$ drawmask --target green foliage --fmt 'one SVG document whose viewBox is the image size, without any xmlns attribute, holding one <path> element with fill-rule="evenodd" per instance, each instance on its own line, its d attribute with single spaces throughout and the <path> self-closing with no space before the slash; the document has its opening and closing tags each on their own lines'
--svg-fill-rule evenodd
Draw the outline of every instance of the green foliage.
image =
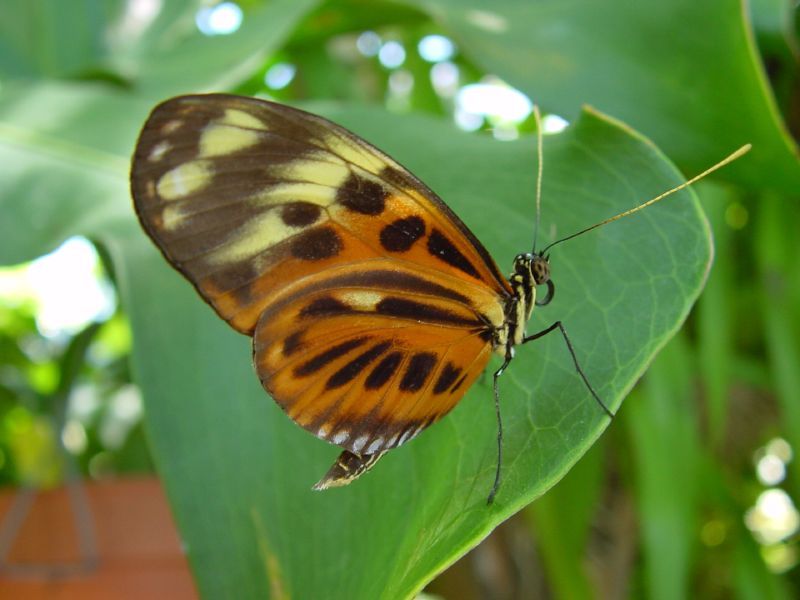
<svg viewBox="0 0 800 600">
<path fill-rule="evenodd" d="M 602 585 L 581 559 L 593 544 L 592 527 L 609 488 L 609 469 L 638 518 L 638 561 L 614 572 L 614 588 L 657 599 L 696 596 L 787 597 L 789 587 L 769 569 L 742 517 L 761 489 L 753 478 L 751 454 L 778 434 L 800 449 L 800 343 L 797 206 L 800 177 L 794 144 L 779 111 L 792 99 L 791 51 L 781 41 L 791 23 L 773 2 L 757 2 L 753 9 L 767 47 L 773 49 L 780 92 L 776 103 L 760 64 L 750 20 L 737 0 L 631 2 L 475 2 L 423 0 L 401 4 L 357 2 L 248 2 L 242 28 L 231 36 L 201 36 L 194 24 L 196 2 L 168 2 L 152 20 L 131 21 L 126 2 L 76 3 L 70 12 L 55 0 L 42 3 L 8 2 L 0 11 L 0 161 L 0 264 L 16 264 L 48 252 L 72 235 L 86 235 L 105 251 L 133 331 L 133 375 L 145 398 L 147 434 L 202 593 L 207 597 L 408 598 L 505 519 L 565 479 L 526 511 L 550 587 L 558 597 L 591 598 Z M 348 488 L 317 494 L 309 490 L 337 453 L 296 426 L 263 393 L 249 363 L 249 340 L 228 330 L 165 263 L 135 223 L 127 190 L 128 161 L 139 128 L 154 102 L 175 93 L 197 91 L 264 92 L 263 74 L 279 60 L 298 65 L 297 78 L 276 96 L 298 102 L 347 126 L 393 155 L 436 190 L 470 226 L 505 270 L 516 253 L 529 250 L 533 220 L 535 148 L 531 135 L 510 143 L 458 131 L 441 117 L 452 113 L 452 99 L 434 92 L 427 64 L 412 52 L 417 40 L 433 31 L 455 38 L 462 85 L 492 72 L 573 124 L 545 141 L 542 242 L 554 239 L 637 204 L 682 181 L 669 159 L 692 175 L 745 142 L 754 142 L 753 153 L 719 174 L 734 185 L 707 184 L 699 190 L 717 234 L 717 264 L 690 327 L 669 344 L 602 441 L 570 471 L 609 424 L 583 386 L 557 333 L 520 351 L 501 385 L 505 433 L 504 481 L 495 506 L 485 506 L 495 462 L 491 377 L 482 378 L 452 414 Z M 535 312 L 530 332 L 562 318 L 590 380 L 614 410 L 686 317 L 707 276 L 711 256 L 708 226 L 692 192 L 682 192 L 658 206 L 553 249 L 554 303 Z M 29 399 L 48 394 L 63 401 L 81 367 L 92 328 L 22 388 L 0 387 L 0 419 L 35 430 Z M 414 92 L 399 99 L 387 86 L 389 71 L 354 50 L 353 37 L 368 27 L 405 44 Z M 14 342 L 34 321 L 0 315 L 2 360 L 19 368 L 29 360 Z M 755 402 L 773 402 L 777 417 L 746 418 Z M 428 113 L 399 115 L 371 105 L 388 97 L 389 104 Z M 129 463 L 142 466 L 141 435 L 133 435 Z M 789 490 L 798 498 L 797 460 L 790 465 Z M 615 118 L 638 129 L 666 151 L 669 160 L 650 142 Z"/>
</svg>

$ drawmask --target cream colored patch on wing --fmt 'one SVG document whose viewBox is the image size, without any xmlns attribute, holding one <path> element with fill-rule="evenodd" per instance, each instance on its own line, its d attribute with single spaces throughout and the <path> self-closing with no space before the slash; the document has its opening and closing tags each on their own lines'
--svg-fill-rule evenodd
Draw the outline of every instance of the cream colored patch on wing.
<svg viewBox="0 0 800 600">
<path fill-rule="evenodd" d="M 173 119 L 164 124 L 161 128 L 161 133 L 164 135 L 168 135 L 172 133 L 182 126 L 183 122 L 179 119 Z"/>
<path fill-rule="evenodd" d="M 178 205 L 174 204 L 167 204 L 162 212 L 162 222 L 161 224 L 164 229 L 171 231 L 179 227 L 185 218 L 182 208 Z"/>
<path fill-rule="evenodd" d="M 378 174 L 385 166 L 391 164 L 381 157 L 375 154 L 368 149 L 353 142 L 347 139 L 333 136 L 326 136 L 325 142 L 332 152 L 349 162 L 359 166 L 367 171 Z"/>
<path fill-rule="evenodd" d="M 254 145 L 259 141 L 259 135 L 256 131 L 228 125 L 212 123 L 205 128 L 200 138 L 199 147 L 199 157 L 204 158 L 229 155 Z"/>
<path fill-rule="evenodd" d="M 280 167 L 271 168 L 271 174 L 276 178 L 299 182 L 306 182 L 329 186 L 335 189 L 345 182 L 350 175 L 351 171 L 343 162 L 332 162 L 316 159 L 312 157 L 298 159 Z"/>
<path fill-rule="evenodd" d="M 231 264 L 252 258 L 272 246 L 281 242 L 295 234 L 305 227 L 294 227 L 286 225 L 281 218 L 279 210 L 270 210 L 255 216 L 239 229 L 229 242 L 208 255 L 208 261 L 215 265 Z"/>
<path fill-rule="evenodd" d="M 357 310 L 366 311 L 373 311 L 377 303 L 381 301 L 384 296 L 379 292 L 364 290 L 351 290 L 339 294 L 340 299 L 350 307 Z"/>
<path fill-rule="evenodd" d="M 268 130 L 267 125 L 262 121 L 253 115 L 241 110 L 228 108 L 225 112 L 224 116 L 216 122 L 225 125 L 260 130 L 264 131 Z"/>
<path fill-rule="evenodd" d="M 157 190 L 160 197 L 166 200 L 172 200 L 184 197 L 207 186 L 211 180 L 212 174 L 207 161 L 198 160 L 182 164 L 165 173 L 158 181 Z"/>
<path fill-rule="evenodd" d="M 252 198 L 257 204 L 271 205 L 288 203 L 301 201 L 316 204 L 323 207 L 327 207 L 333 204 L 336 199 L 336 189 L 329 186 L 312 183 L 288 183 L 269 188 Z"/>
<path fill-rule="evenodd" d="M 166 140 L 162 140 L 162 141 L 155 145 L 148 156 L 148 160 L 151 162 L 157 162 L 161 160 L 164 156 L 171 148 L 172 146 L 170 142 Z"/>
</svg>

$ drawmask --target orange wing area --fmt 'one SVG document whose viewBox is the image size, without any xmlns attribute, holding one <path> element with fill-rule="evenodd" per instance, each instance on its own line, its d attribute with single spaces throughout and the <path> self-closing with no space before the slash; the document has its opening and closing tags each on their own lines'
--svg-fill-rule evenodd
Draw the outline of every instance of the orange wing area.
<svg viewBox="0 0 800 600">
<path fill-rule="evenodd" d="M 463 295 L 454 288 L 452 278 L 422 277 L 412 270 L 387 260 L 351 264 L 333 271 L 324 278 L 304 282 L 272 302 L 261 317 L 254 338 L 254 361 L 264 386 L 292 419 L 315 435 L 359 455 L 380 453 L 400 445 L 449 412 L 484 369 L 492 350 L 492 326 L 471 308 Z"/>
</svg>

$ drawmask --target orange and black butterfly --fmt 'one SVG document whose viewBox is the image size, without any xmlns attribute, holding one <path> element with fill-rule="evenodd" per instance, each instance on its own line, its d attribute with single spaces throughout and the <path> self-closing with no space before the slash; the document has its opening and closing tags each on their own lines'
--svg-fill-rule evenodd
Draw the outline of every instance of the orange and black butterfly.
<svg viewBox="0 0 800 600">
<path fill-rule="evenodd" d="M 586 380 L 561 322 L 530 336 L 524 330 L 534 305 L 549 303 L 554 293 L 546 250 L 519 254 L 507 279 L 478 239 L 433 191 L 393 159 L 347 130 L 323 118 L 287 106 L 251 98 L 214 94 L 173 98 L 155 108 L 143 128 L 133 158 L 131 183 L 136 212 L 144 228 L 170 263 L 192 282 L 201 296 L 237 331 L 253 337 L 254 365 L 264 388 L 294 421 L 318 437 L 345 449 L 315 489 L 348 484 L 376 463 L 384 453 L 407 442 L 451 410 L 483 371 L 493 352 L 505 360 L 494 376 L 494 393 L 499 425 L 498 378 L 514 356 L 514 347 L 560 328 L 584 383 L 603 409 L 612 415 Z M 584 230 L 593 228 L 639 209 L 692 182 L 688 182 L 650 202 Z M 547 286 L 544 298 L 537 300 L 537 286 Z M 498 488 L 500 459 L 490 502 Z"/>
</svg>

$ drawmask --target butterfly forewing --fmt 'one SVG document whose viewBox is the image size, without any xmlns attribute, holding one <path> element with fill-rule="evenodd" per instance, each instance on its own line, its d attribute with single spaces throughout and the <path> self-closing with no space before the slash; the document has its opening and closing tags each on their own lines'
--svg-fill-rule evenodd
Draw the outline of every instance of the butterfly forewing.
<svg viewBox="0 0 800 600">
<path fill-rule="evenodd" d="M 485 249 L 437 196 L 399 164 L 347 130 L 319 117 L 275 103 L 227 95 L 177 97 L 156 107 L 144 127 L 134 157 L 131 188 L 142 225 L 167 258 L 232 327 L 254 337 L 254 363 L 265 388 L 295 421 L 318 436 L 358 454 L 370 454 L 395 447 L 449 411 L 481 372 L 492 349 L 492 331 L 503 325 L 510 287 Z"/>
</svg>

